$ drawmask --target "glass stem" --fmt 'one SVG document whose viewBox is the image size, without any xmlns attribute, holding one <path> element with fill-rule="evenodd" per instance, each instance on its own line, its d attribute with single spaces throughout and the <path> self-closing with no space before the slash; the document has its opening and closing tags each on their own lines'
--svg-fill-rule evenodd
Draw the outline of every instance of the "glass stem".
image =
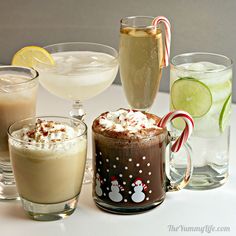
<svg viewBox="0 0 236 236">
<path fill-rule="evenodd" d="M 15 184 L 15 180 L 14 177 L 10 163 L 7 162 L 3 163 L 0 162 L 0 168 L 1 180 L 0 182 L 4 183 L 6 185 L 10 185 Z"/>
<path fill-rule="evenodd" d="M 86 114 L 82 104 L 79 100 L 75 100 L 77 101 L 74 101 L 72 108 L 72 110 L 70 112 L 70 116 L 72 117 L 83 121 L 84 119 L 85 114 Z"/>
</svg>

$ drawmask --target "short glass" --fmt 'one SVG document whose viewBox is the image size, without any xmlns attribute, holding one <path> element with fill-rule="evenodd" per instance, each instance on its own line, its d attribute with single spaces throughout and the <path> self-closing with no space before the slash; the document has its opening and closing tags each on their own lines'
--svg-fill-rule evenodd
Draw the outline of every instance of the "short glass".
<svg viewBox="0 0 236 236">
<path fill-rule="evenodd" d="M 203 190 L 218 187 L 226 182 L 228 175 L 229 153 L 230 120 L 232 92 L 232 60 L 225 56 L 211 53 L 205 53 L 197 52 L 178 55 L 173 58 L 171 62 L 170 83 L 170 91 L 171 99 L 170 110 L 181 109 L 190 113 L 194 119 L 195 126 L 194 131 L 189 141 L 192 151 L 192 157 L 194 169 L 192 178 L 187 188 Z M 182 121 L 176 120 L 172 122 L 172 130 L 178 135 L 184 126 Z M 175 165 L 179 171 L 174 174 L 182 174 L 181 162 L 176 162 Z M 172 154 L 177 157 L 180 154 Z"/>
<path fill-rule="evenodd" d="M 162 74 L 162 70 L 164 66 L 164 55 L 163 34 L 162 29 L 158 26 L 152 24 L 155 18 L 148 16 L 132 16 L 121 19 L 120 24 L 120 42 L 119 51 L 120 75 L 122 84 L 128 103 L 132 109 L 147 110 L 151 107 L 156 97 L 159 87 Z"/>
<path fill-rule="evenodd" d="M 36 220 L 44 221 L 61 219 L 73 213 L 76 208 L 81 189 L 84 172 L 87 148 L 87 126 L 79 119 L 51 116 L 26 119 L 16 122 L 10 126 L 8 131 L 9 139 L 9 148 L 17 189 L 23 205 L 23 207 L 30 217 Z M 81 132 L 78 136 L 62 141 L 55 142 L 51 141 L 46 144 L 37 142 L 34 143 L 21 140 L 17 135 L 16 131 L 26 127 L 34 127 L 35 123 L 38 118 L 44 120 L 58 122 L 71 127 Z"/>
<path fill-rule="evenodd" d="M 7 130 L 10 125 L 17 120 L 26 118 L 31 117 L 35 115 L 36 106 L 36 102 L 38 83 L 38 72 L 32 69 L 24 67 L 12 66 L 0 66 L 0 199 L 6 200 L 15 199 L 18 197 L 17 190 L 16 192 L 15 182 L 10 161 L 8 146 Z"/>
<path fill-rule="evenodd" d="M 165 127 L 158 135 L 142 138 L 134 139 L 130 139 L 115 137 L 111 137 L 95 131 L 93 126 L 93 168 L 94 172 L 93 187 L 93 198 L 97 206 L 102 209 L 109 212 L 121 214 L 133 214 L 147 211 L 157 206 L 163 202 L 167 192 L 180 190 L 188 184 L 192 171 L 192 167 L 189 149 L 187 145 L 183 146 L 186 153 L 181 157 L 185 162 L 185 171 L 182 177 L 174 178 L 170 174 L 170 166 L 174 171 L 174 166 L 170 164 L 169 156 L 165 154 L 172 143 L 172 137 Z"/>
</svg>

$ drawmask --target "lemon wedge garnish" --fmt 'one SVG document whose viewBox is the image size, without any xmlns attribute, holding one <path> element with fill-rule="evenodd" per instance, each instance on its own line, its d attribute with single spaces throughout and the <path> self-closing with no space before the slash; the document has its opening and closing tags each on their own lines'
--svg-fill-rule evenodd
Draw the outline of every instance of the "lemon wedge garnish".
<svg viewBox="0 0 236 236">
<path fill-rule="evenodd" d="M 30 67 L 34 68 L 39 63 L 45 64 L 50 66 L 55 64 L 55 62 L 53 58 L 49 52 L 43 48 L 42 48 L 38 46 L 26 46 L 15 53 L 12 60 L 12 65 L 19 66 Z"/>
</svg>

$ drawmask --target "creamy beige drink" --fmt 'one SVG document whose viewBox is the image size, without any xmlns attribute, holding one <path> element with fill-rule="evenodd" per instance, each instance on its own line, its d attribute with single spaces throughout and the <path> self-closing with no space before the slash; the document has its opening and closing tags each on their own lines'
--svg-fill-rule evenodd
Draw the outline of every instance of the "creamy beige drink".
<svg viewBox="0 0 236 236">
<path fill-rule="evenodd" d="M 23 119 L 29 117 L 33 117 L 35 114 L 36 101 L 38 82 L 38 72 L 33 69 L 24 67 L 14 66 L 0 66 L 0 174 L 1 172 L 0 181 L 0 199 L 7 200 L 16 199 L 18 196 L 15 185 L 15 182 L 10 161 L 8 146 L 7 130 L 10 125 L 19 119 Z"/>
<path fill-rule="evenodd" d="M 37 119 L 35 123 L 31 120 L 22 121 L 21 125 L 12 126 L 9 131 L 10 135 L 9 141 L 11 160 L 18 190 L 20 197 L 32 203 L 47 204 L 58 203 L 67 201 L 77 197 L 80 193 L 85 165 L 87 144 L 86 133 L 86 126 L 81 122 L 68 119 L 69 121 L 61 119 L 57 121 L 51 117 L 46 120 Z"/>
<path fill-rule="evenodd" d="M 6 71 L 0 71 L 0 162 L 10 161 L 8 150 L 7 134 L 7 130 L 10 125 L 17 120 L 25 118 L 35 116 L 35 109 L 37 90 L 37 83 L 34 81 L 30 82 L 32 78 L 28 75 L 18 74 L 14 72 Z"/>
<path fill-rule="evenodd" d="M 162 34 L 161 30 L 157 28 L 141 26 L 134 27 L 125 23 L 121 25 L 120 36 L 120 47 L 119 51 L 120 55 L 120 73 L 123 87 L 129 104 L 132 108 L 137 109 L 146 110 L 150 108 L 153 103 L 157 93 L 159 86 L 162 74 L 163 53 Z"/>
</svg>

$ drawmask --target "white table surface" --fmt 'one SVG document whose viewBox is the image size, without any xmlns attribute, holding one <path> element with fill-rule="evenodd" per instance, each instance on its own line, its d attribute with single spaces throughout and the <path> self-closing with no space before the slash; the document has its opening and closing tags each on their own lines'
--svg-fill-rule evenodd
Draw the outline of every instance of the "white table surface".
<svg viewBox="0 0 236 236">
<path fill-rule="evenodd" d="M 0 202 L 0 236 L 57 236 L 72 236 L 70 235 L 85 236 L 89 235 L 98 236 L 116 236 L 127 235 L 132 236 L 157 235 L 161 236 L 170 235 L 176 236 L 181 235 L 236 235 L 236 133 L 236 105 L 233 105 L 233 109 L 231 129 L 230 162 L 230 176 L 228 182 L 223 186 L 214 190 L 196 191 L 184 190 L 172 193 L 168 193 L 164 202 L 158 207 L 146 213 L 135 215 L 116 215 L 107 213 L 100 210 L 96 207 L 92 199 L 91 188 L 91 184 L 83 185 L 77 210 L 69 217 L 60 221 L 46 222 L 39 222 L 31 220 L 26 216 L 21 206 L 20 201 L 10 201 Z M 121 107 L 128 107 L 120 86 L 113 85 L 102 94 L 86 102 L 85 103 L 87 114 L 86 122 L 90 128 L 93 119 L 103 112 L 109 110 L 114 110 Z M 38 115 L 67 115 L 71 106 L 70 102 L 60 99 L 48 93 L 40 87 L 37 112 Z M 159 93 L 156 101 L 151 111 L 152 112 L 161 116 L 168 112 L 168 99 L 169 95 L 164 93 Z M 206 233 L 181 231 L 181 227 L 204 227 L 205 225 L 219 227 L 230 227 L 230 232 L 220 232 Z M 171 225 L 178 227 L 176 232 L 169 230 Z M 91 156 L 91 137 L 90 139 L 88 156 Z"/>
</svg>

